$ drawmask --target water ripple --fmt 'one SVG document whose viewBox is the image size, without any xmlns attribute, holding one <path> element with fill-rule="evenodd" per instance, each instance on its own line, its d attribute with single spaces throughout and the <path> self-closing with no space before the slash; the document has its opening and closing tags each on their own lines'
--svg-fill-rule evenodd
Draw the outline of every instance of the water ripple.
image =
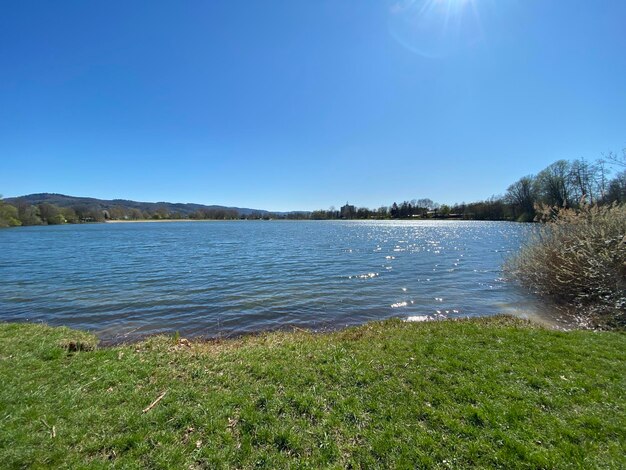
<svg viewBox="0 0 626 470">
<path fill-rule="evenodd" d="M 249 222 L 177 223 L 159 224 L 108 224 L 25 228 L 0 230 L 0 319 L 15 321 L 38 321 L 92 330 L 105 339 L 174 331 L 184 334 L 229 335 L 290 325 L 317 328 L 344 326 L 399 315 L 411 319 L 498 314 L 510 310 L 534 311 L 539 308 L 534 300 L 505 281 L 500 273 L 503 259 L 518 248 L 531 228 L 527 225 L 495 222 L 405 221 L 321 222 L 261 221 Z"/>
</svg>

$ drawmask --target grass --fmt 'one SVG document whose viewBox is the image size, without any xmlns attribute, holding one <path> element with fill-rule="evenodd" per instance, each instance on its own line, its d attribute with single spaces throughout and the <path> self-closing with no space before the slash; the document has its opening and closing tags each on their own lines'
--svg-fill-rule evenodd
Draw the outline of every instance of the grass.
<svg viewBox="0 0 626 470">
<path fill-rule="evenodd" d="M 96 339 L 86 333 L 31 324 L 0 324 L 0 463 L 5 468 L 288 468 L 626 468 L 626 362 L 626 334 L 588 331 L 557 332 L 506 316 L 472 320 L 422 323 L 380 322 L 329 334 L 275 333 L 213 343 L 189 343 L 183 339 L 153 337 L 141 343 L 109 348 L 96 348 Z M 163 396 L 148 412 L 142 412 L 159 397 Z"/>
</svg>

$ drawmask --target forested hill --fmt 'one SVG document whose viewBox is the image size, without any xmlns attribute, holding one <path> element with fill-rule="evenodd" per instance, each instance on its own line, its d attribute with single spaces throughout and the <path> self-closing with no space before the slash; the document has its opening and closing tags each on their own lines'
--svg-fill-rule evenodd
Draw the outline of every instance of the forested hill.
<svg viewBox="0 0 626 470">
<path fill-rule="evenodd" d="M 17 206 L 22 205 L 36 206 L 46 203 L 65 208 L 85 207 L 101 211 L 105 210 L 109 211 L 118 209 L 127 212 L 133 209 L 139 210 L 143 213 L 151 213 L 166 212 L 170 214 L 178 214 L 182 217 L 188 217 L 195 213 L 206 211 L 236 211 L 239 215 L 262 214 L 269 214 L 269 211 L 248 208 L 230 207 L 215 205 L 206 205 L 190 203 L 150 202 L 141 202 L 121 199 L 107 200 L 85 197 L 80 197 L 51 193 L 39 193 L 24 196 L 4 199 L 4 202 Z"/>
<path fill-rule="evenodd" d="M 0 227 L 30 225 L 96 222 L 111 220 L 213 219 L 217 220 L 254 219 L 397 219 L 458 218 L 472 220 L 502 220 L 535 221 L 537 207 L 572 208 L 576 209 L 588 204 L 597 205 L 626 204 L 626 148 L 619 157 L 611 154 L 596 162 L 591 162 L 581 159 L 572 161 L 558 160 L 535 175 L 527 175 L 510 185 L 504 195 L 492 197 L 486 200 L 452 205 L 440 205 L 429 199 L 415 199 L 373 209 L 353 206 L 347 203 L 338 210 L 332 207 L 327 210 L 271 213 L 265 210 L 186 203 L 150 202 L 140 202 L 120 199 L 106 200 L 47 193 L 33 194 L 16 198 L 0 199 Z"/>
</svg>

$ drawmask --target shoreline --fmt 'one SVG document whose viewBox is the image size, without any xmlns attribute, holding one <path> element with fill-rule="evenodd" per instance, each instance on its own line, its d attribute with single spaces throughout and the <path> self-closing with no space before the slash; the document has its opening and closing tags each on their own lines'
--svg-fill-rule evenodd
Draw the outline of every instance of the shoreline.
<svg viewBox="0 0 626 470">
<path fill-rule="evenodd" d="M 101 337 L 98 330 L 83 329 L 65 325 L 52 325 L 43 321 L 24 321 L 0 320 L 0 329 L 3 325 L 14 324 L 37 325 L 49 328 L 57 328 L 66 329 L 95 337 L 99 348 L 112 348 L 140 344 L 154 338 L 183 336 L 189 342 L 195 344 L 207 344 L 242 341 L 248 338 L 253 338 L 276 334 L 292 334 L 303 333 L 315 336 L 330 335 L 364 327 L 375 324 L 389 322 L 412 323 L 450 323 L 502 321 L 525 323 L 531 327 L 544 329 L 550 331 L 606 331 L 600 329 L 586 328 L 574 323 L 561 323 L 555 319 L 549 319 L 536 315 L 524 315 L 513 313 L 500 313 L 495 315 L 450 317 L 440 318 L 428 315 L 421 315 L 404 317 L 396 316 L 349 325 L 327 325 L 319 328 L 285 324 L 254 330 L 214 334 L 180 334 L 178 330 L 162 330 L 158 332 L 149 332 L 134 334 L 134 330 L 114 336 L 107 336 Z"/>
<path fill-rule="evenodd" d="M 238 221 L 241 219 L 140 219 L 138 220 L 106 220 L 102 222 L 89 222 L 92 223 L 114 224 L 137 223 L 162 223 L 185 222 L 215 222 L 234 221 Z"/>
<path fill-rule="evenodd" d="M 509 220 L 458 219 L 448 218 L 426 218 L 404 219 L 283 219 L 279 218 L 263 219 L 254 219 L 238 218 L 236 219 L 149 219 L 127 220 L 107 220 L 100 222 L 89 222 L 81 224 L 91 224 L 100 223 L 104 224 L 131 223 L 192 222 L 255 222 L 259 221 L 264 222 L 273 222 L 277 221 L 284 222 L 370 222 L 377 221 L 400 222 L 442 222 L 440 221 L 449 222 L 500 222 L 520 224 L 530 222 L 520 222 Z M 69 223 L 60 225 L 82 225 L 80 224 L 72 224 Z"/>
</svg>

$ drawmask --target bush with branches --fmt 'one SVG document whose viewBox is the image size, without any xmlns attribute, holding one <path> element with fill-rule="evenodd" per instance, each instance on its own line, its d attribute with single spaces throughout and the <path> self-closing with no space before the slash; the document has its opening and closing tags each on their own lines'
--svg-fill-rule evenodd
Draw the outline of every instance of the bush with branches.
<svg viewBox="0 0 626 470">
<path fill-rule="evenodd" d="M 506 269 L 510 275 L 538 294 L 568 309 L 594 327 L 624 328 L 626 324 L 626 205 L 613 204 L 608 206 L 582 205 L 578 210 L 543 206 L 537 208 L 538 217 L 543 223 L 516 256 L 507 262 Z"/>
</svg>

